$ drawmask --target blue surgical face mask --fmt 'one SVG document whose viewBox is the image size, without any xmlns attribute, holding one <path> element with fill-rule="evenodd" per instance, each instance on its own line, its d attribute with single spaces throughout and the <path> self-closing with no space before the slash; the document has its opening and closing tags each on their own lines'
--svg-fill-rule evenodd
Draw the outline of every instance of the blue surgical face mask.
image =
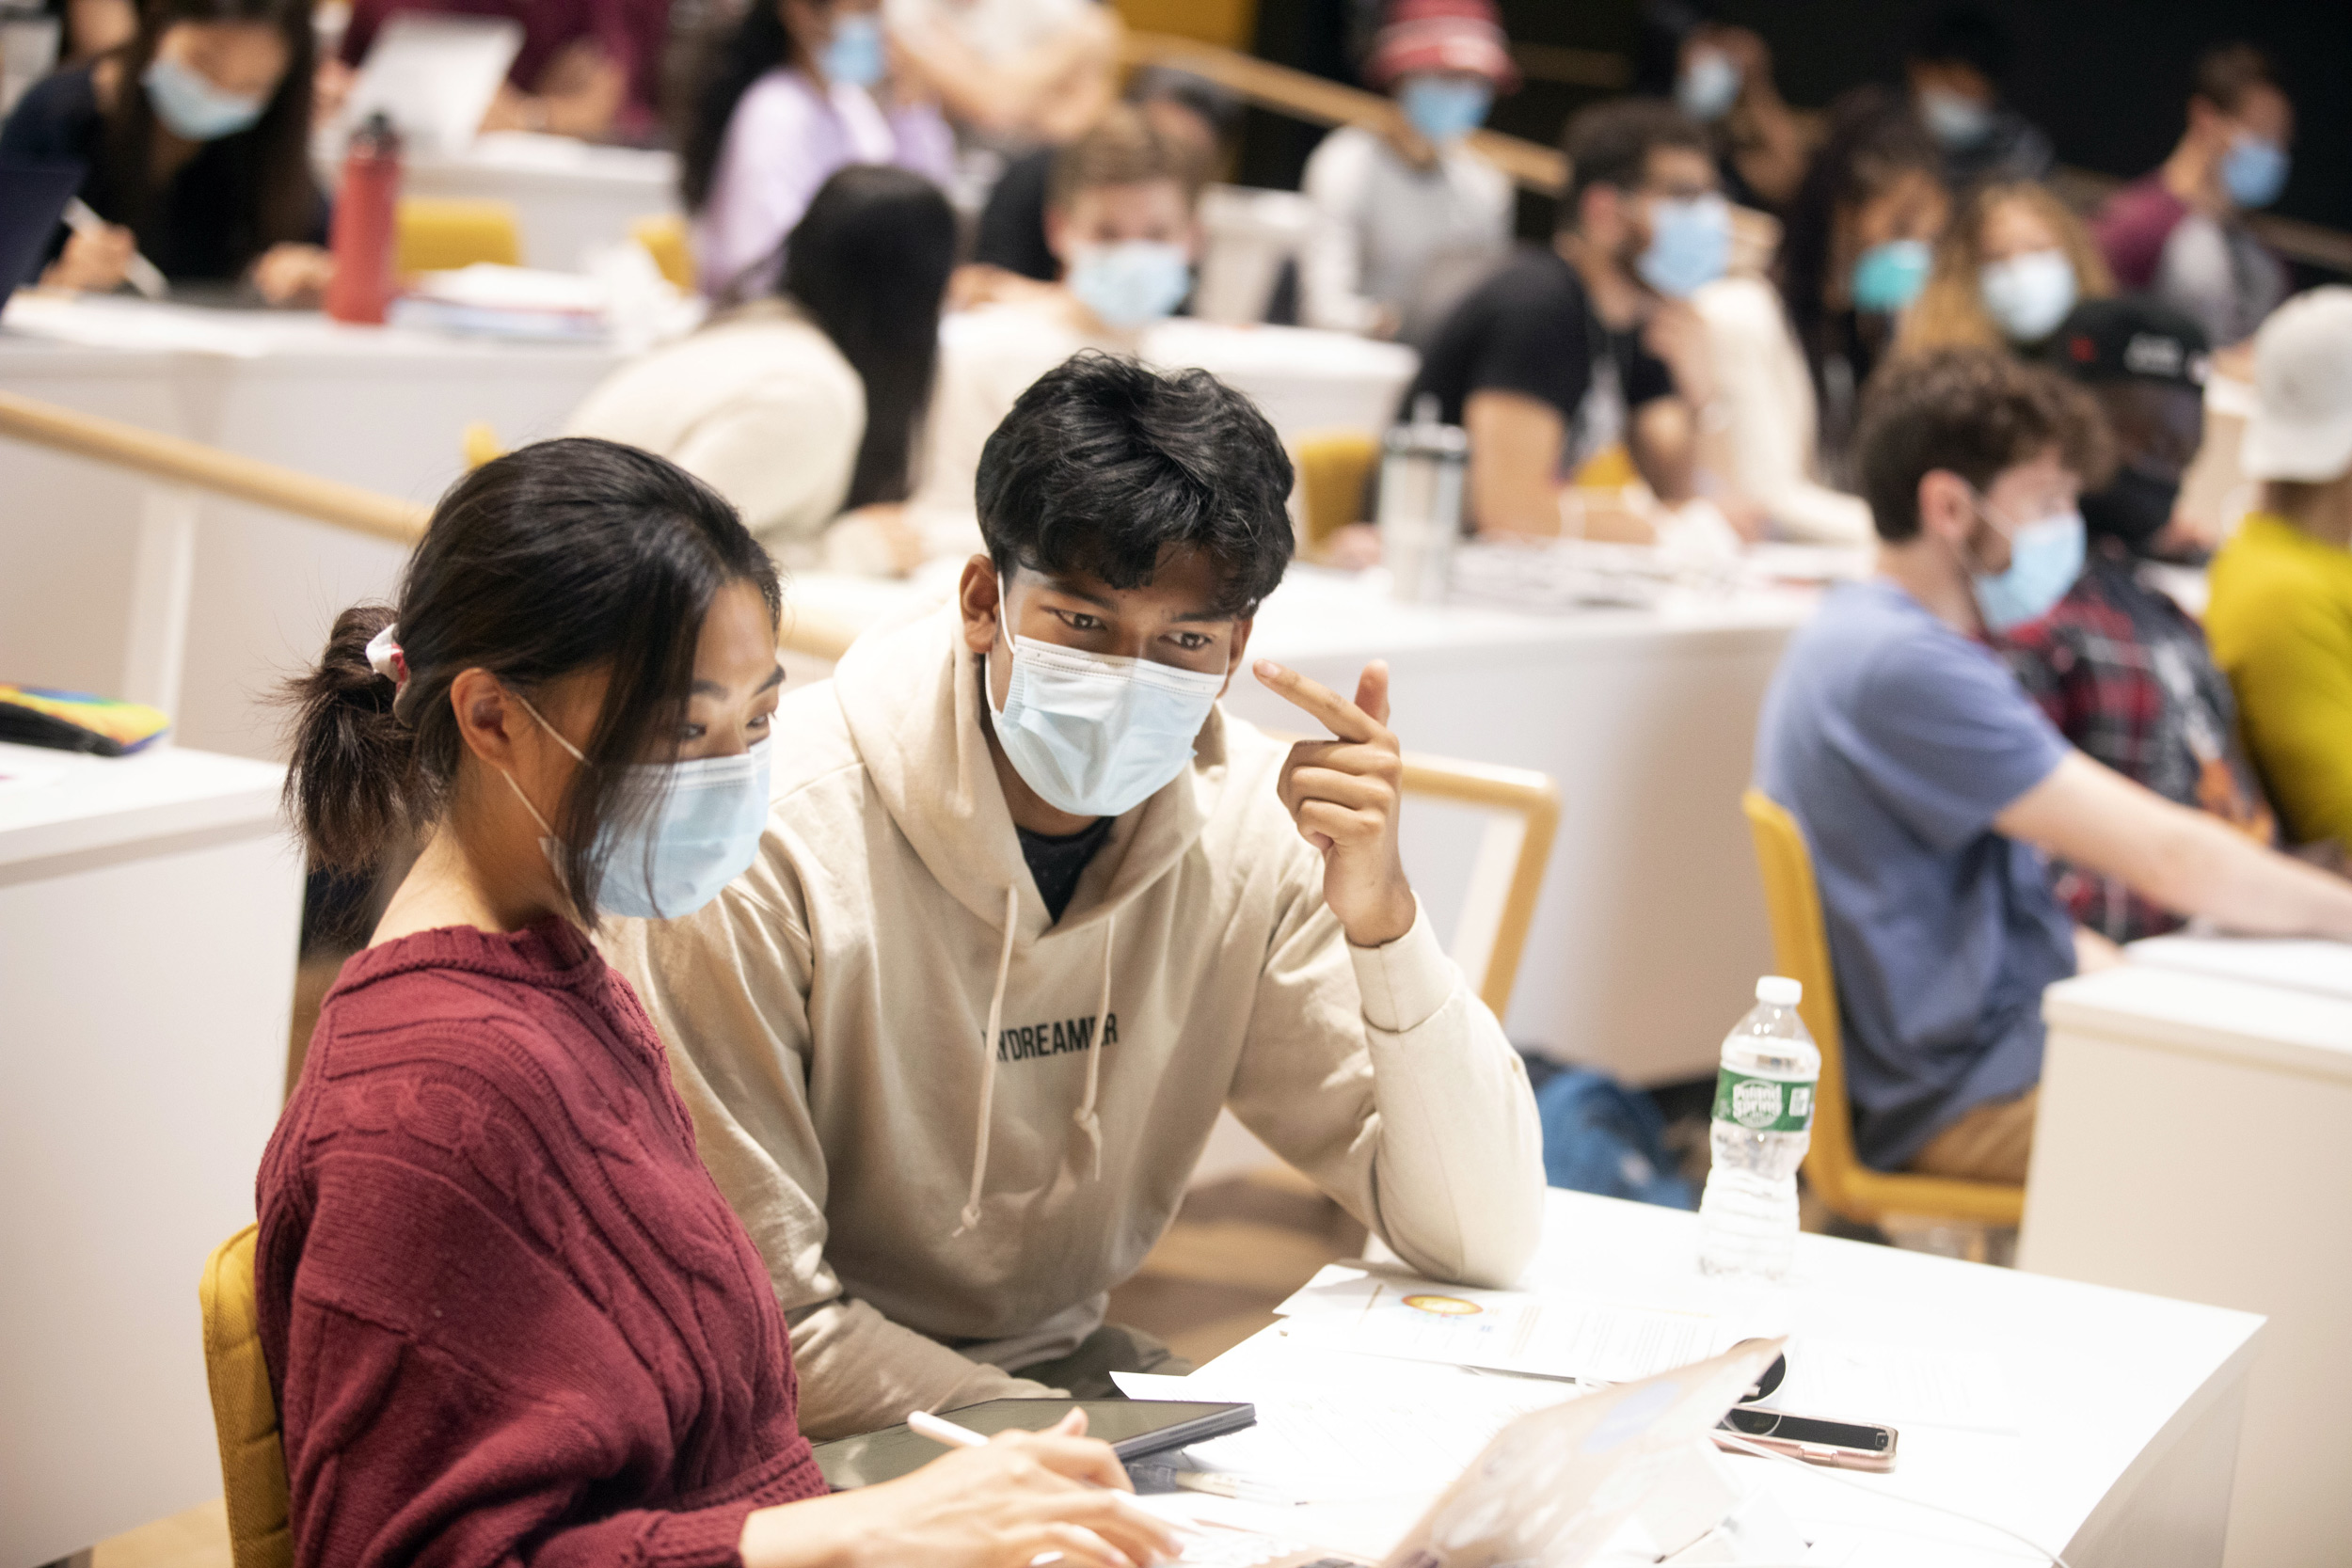
<svg viewBox="0 0 2352 1568">
<path fill-rule="evenodd" d="M 1727 113 L 1737 101 L 1744 82 L 1739 67 L 1726 54 L 1717 48 L 1695 49 L 1678 76 L 1676 87 L 1676 101 L 1686 114 L 1702 122 L 1712 122 Z"/>
<path fill-rule="evenodd" d="M 2233 202 L 2242 209 L 2256 209 L 2267 206 L 2280 196 L 2289 176 L 2290 161 L 2287 151 L 2276 143 L 2242 131 L 2236 135 L 2224 157 L 2221 170 L 2224 185 Z"/>
<path fill-rule="evenodd" d="M 2059 326 L 2077 299 L 2077 285 L 2072 262 L 2060 249 L 2047 249 L 2024 253 L 1979 268 L 1979 296 L 1987 313 L 2012 344 L 2040 343 Z"/>
<path fill-rule="evenodd" d="M 1192 759 L 1196 741 L 1225 683 L 1227 672 L 1192 672 L 1136 658 L 1104 656 L 1012 635 L 1000 599 L 999 620 L 1011 653 L 1010 678 L 1004 705 L 988 707 L 998 740 L 1018 774 L 1039 796 L 1062 812 L 1089 817 L 1118 816 L 1144 801 L 1180 775 Z"/>
<path fill-rule="evenodd" d="M 628 823 L 606 826 L 594 851 L 601 869 L 596 901 L 600 910 L 629 918 L 675 919 L 707 905 L 755 860 L 769 808 L 770 742 L 763 740 L 740 754 L 629 768 L 621 796 L 628 800 L 632 790 L 660 795 L 658 807 Z M 560 863 L 561 841 L 513 777 L 501 771 L 546 836 L 539 842 L 551 868 Z M 585 756 L 517 693 L 516 702 L 565 750 L 585 767 Z"/>
<path fill-rule="evenodd" d="M 1636 273 L 1653 289 L 1668 298 L 1682 299 L 1723 276 L 1728 265 L 1732 234 L 1728 204 L 1719 196 L 1711 194 L 1681 200 L 1655 200 L 1651 205 L 1651 242 L 1635 262 Z"/>
<path fill-rule="evenodd" d="M 142 73 L 141 80 L 157 118 L 175 135 L 192 141 L 210 141 L 241 133 L 257 123 L 266 109 L 268 99 L 262 95 L 239 95 L 224 92 L 206 77 L 165 55 L 156 55 Z"/>
<path fill-rule="evenodd" d="M 818 63 L 827 82 L 869 89 L 883 79 L 887 63 L 883 31 L 879 17 L 869 12 L 848 12 L 835 15 L 829 40 L 820 53 Z"/>
<path fill-rule="evenodd" d="M 1980 615 L 1989 630 L 1997 635 L 2047 615 L 2080 576 L 2086 556 L 2086 528 L 2079 510 L 2059 512 L 2013 529 L 2006 528 L 1987 499 L 1978 498 L 1980 515 L 2010 543 L 2010 564 L 1997 575 L 1971 570 L 1971 586 Z"/>
<path fill-rule="evenodd" d="M 1991 107 L 1973 99 L 1938 87 L 1922 88 L 1916 96 L 1921 119 L 1933 139 L 1947 150 L 1964 150 L 1981 144 L 1993 131 L 1994 116 Z"/>
<path fill-rule="evenodd" d="M 1461 139 L 1482 124 L 1492 103 L 1492 87 L 1484 81 L 1475 77 L 1423 73 L 1406 77 L 1396 94 L 1401 111 L 1409 124 L 1433 145 L 1443 147 Z"/>
<path fill-rule="evenodd" d="M 1065 281 L 1072 293 L 1108 326 L 1119 331 L 1133 330 L 1167 317 L 1181 304 L 1192 287 L 1189 261 L 1185 249 L 1172 243 L 1137 240 L 1079 246 Z"/>
<path fill-rule="evenodd" d="M 1905 309 L 1917 297 L 1928 277 L 1932 257 L 1929 246 L 1921 241 L 1899 238 L 1865 249 L 1855 263 L 1851 280 L 1851 302 L 1858 311 L 1891 314 Z"/>
</svg>

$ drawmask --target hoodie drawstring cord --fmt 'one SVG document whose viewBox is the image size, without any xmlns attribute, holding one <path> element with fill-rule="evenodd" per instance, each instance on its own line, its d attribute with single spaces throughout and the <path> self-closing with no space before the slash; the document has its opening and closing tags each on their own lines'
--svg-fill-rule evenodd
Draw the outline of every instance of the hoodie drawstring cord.
<svg viewBox="0 0 2352 1568">
<path fill-rule="evenodd" d="M 1003 942 L 983 1039 L 983 1068 L 970 1191 L 951 1240 L 977 1227 L 981 1215 L 980 1201 L 985 1179 L 990 1143 L 993 1098 L 1002 1011 L 1018 923 L 1018 886 L 1008 884 Z"/>
<path fill-rule="evenodd" d="M 1103 982 L 1088 1059 L 1085 1087 L 1081 1103 L 1073 1114 L 1073 1120 L 1089 1143 L 1089 1180 L 1101 1180 L 1103 1137 L 1096 1107 L 1100 1076 L 1100 1065 L 1110 1018 L 1109 1007 L 1112 974 L 1114 917 L 1106 912 L 1104 921 L 1104 962 Z"/>
</svg>

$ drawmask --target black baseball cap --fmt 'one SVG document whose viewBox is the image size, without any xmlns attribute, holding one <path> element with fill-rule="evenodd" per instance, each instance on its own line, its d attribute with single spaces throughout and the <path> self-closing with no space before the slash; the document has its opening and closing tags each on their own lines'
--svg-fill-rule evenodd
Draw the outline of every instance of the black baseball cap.
<svg viewBox="0 0 2352 1568">
<path fill-rule="evenodd" d="M 2083 382 L 2137 381 L 2201 389 L 2210 372 L 2210 341 L 2192 318 L 2147 294 L 2131 294 L 2080 302 L 2070 313 L 2044 352 L 2057 369 Z"/>
</svg>

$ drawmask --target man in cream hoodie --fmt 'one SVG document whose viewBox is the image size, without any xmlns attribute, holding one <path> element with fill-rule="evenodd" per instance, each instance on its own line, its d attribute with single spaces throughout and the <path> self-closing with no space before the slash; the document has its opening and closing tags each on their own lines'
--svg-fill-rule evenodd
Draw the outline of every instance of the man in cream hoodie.
<svg viewBox="0 0 2352 1568">
<path fill-rule="evenodd" d="M 1138 1361 L 1136 1337 L 1103 1323 L 1105 1298 L 1163 1234 L 1222 1106 L 1427 1275 L 1487 1285 L 1512 1282 L 1536 1245 L 1543 1180 L 1534 1109 L 1520 1062 L 1439 945 L 1406 880 L 1397 850 L 1397 739 L 1386 729 L 1386 667 L 1369 667 L 1354 703 L 1263 661 L 1255 673 L 1334 737 L 1285 748 L 1215 705 L 1244 661 L 1253 611 L 1288 564 L 1290 463 L 1260 413 L 1202 372 L 1166 377 L 1129 361 L 1082 354 L 1025 392 L 986 448 L 977 502 L 991 555 L 973 559 L 951 609 L 856 644 L 831 681 L 787 698 L 776 718 L 772 808 L 758 861 L 712 905 L 680 922 L 626 926 L 612 942 L 664 1037 L 707 1164 L 758 1243 L 791 1325 L 803 1429 L 822 1438 L 993 1397 L 1108 1391 L 1105 1370 Z"/>
</svg>

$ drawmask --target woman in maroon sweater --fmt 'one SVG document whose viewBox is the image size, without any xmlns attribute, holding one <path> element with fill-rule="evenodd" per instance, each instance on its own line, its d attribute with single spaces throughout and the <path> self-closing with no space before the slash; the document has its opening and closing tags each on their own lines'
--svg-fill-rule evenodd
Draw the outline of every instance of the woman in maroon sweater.
<svg viewBox="0 0 2352 1568">
<path fill-rule="evenodd" d="M 948 1455 L 904 1481 L 830 1497 L 795 1422 L 796 1382 L 767 1269 L 702 1166 L 659 1040 L 630 989 L 587 941 L 597 912 L 678 916 L 708 899 L 752 859 L 764 820 L 780 590 L 769 559 L 717 494 L 660 459 L 607 442 L 570 440 L 532 446 L 475 471 L 445 496 L 402 581 L 398 606 L 346 610 L 317 670 L 302 679 L 289 803 L 320 863 L 365 866 L 414 831 L 422 847 L 364 951 L 343 967 L 259 1175 L 262 1338 L 281 1416 L 297 1568 L 640 1564 L 699 1568 L 902 1562 L 1022 1568 L 1037 1557 L 1123 1568 L 1170 1551 L 1167 1532 L 1118 1496 L 1124 1472 L 1079 1423 Z"/>
</svg>

